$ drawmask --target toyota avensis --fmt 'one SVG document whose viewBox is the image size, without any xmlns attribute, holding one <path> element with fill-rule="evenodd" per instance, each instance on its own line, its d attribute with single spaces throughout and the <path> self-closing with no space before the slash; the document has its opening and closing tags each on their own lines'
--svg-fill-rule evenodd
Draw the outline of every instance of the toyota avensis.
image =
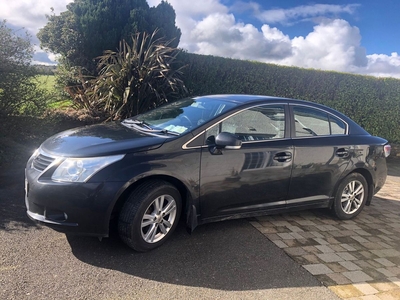
<svg viewBox="0 0 400 300">
<path fill-rule="evenodd" d="M 385 139 L 372 136 L 346 116 L 328 107 L 305 101 L 273 97 L 244 95 L 215 95 L 180 100 L 123 121 L 90 126 L 64 131 L 46 140 L 28 161 L 26 168 L 26 204 L 28 217 L 63 232 L 108 237 L 110 220 L 116 220 L 120 237 L 129 246 L 138 251 L 147 251 L 159 246 L 167 240 L 174 230 L 180 217 L 185 218 L 187 227 L 192 230 L 198 225 L 214 221 L 314 208 L 329 208 L 340 219 L 350 219 L 359 214 L 365 205 L 369 205 L 374 194 L 382 188 L 387 176 L 386 158 L 390 153 L 390 147 Z"/>
</svg>

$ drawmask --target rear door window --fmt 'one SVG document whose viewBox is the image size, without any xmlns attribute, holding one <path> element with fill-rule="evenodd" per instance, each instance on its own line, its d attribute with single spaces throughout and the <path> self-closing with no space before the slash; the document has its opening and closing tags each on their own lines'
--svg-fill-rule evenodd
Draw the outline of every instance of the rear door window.
<svg viewBox="0 0 400 300">
<path fill-rule="evenodd" d="M 345 123 L 336 117 L 326 112 L 308 107 L 300 106 L 293 106 L 295 136 L 298 137 L 302 137 L 325 136 L 330 135 L 345 134 L 346 130 L 346 127 Z"/>
</svg>

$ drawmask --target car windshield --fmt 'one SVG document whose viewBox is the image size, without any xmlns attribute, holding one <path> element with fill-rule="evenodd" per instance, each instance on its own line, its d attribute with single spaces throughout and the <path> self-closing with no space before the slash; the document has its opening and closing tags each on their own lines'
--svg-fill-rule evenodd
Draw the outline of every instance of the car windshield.
<svg viewBox="0 0 400 300">
<path fill-rule="evenodd" d="M 122 124 L 128 127 L 134 127 L 144 131 L 159 133 L 167 133 L 177 135 L 190 131 L 198 127 L 204 123 L 227 111 L 237 105 L 236 103 L 229 102 L 219 99 L 203 98 L 199 99 L 193 98 L 188 98 L 176 101 L 128 119 L 122 121 Z"/>
</svg>

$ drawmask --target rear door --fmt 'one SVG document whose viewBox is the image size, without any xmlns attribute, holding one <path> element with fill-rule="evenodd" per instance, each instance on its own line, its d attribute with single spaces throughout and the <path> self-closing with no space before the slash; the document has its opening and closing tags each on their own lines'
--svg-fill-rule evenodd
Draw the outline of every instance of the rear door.
<svg viewBox="0 0 400 300">
<path fill-rule="evenodd" d="M 292 175 L 287 205 L 300 205 L 315 204 L 318 202 L 327 201 L 331 195 L 335 185 L 348 165 L 350 161 L 351 154 L 354 149 L 347 134 L 348 126 L 344 121 L 328 112 L 312 107 L 304 105 L 290 105 L 292 118 L 292 132 L 294 151 L 294 157 Z"/>
</svg>

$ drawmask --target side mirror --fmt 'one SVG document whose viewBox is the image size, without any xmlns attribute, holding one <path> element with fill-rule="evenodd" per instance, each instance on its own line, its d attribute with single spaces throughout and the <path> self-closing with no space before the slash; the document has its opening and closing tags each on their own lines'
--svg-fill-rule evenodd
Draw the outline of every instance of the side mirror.
<svg viewBox="0 0 400 300">
<path fill-rule="evenodd" d="M 222 132 L 218 134 L 215 139 L 215 146 L 216 144 L 217 148 L 234 149 L 240 149 L 242 144 L 242 141 L 237 138 L 234 134 L 226 132 Z"/>
</svg>

